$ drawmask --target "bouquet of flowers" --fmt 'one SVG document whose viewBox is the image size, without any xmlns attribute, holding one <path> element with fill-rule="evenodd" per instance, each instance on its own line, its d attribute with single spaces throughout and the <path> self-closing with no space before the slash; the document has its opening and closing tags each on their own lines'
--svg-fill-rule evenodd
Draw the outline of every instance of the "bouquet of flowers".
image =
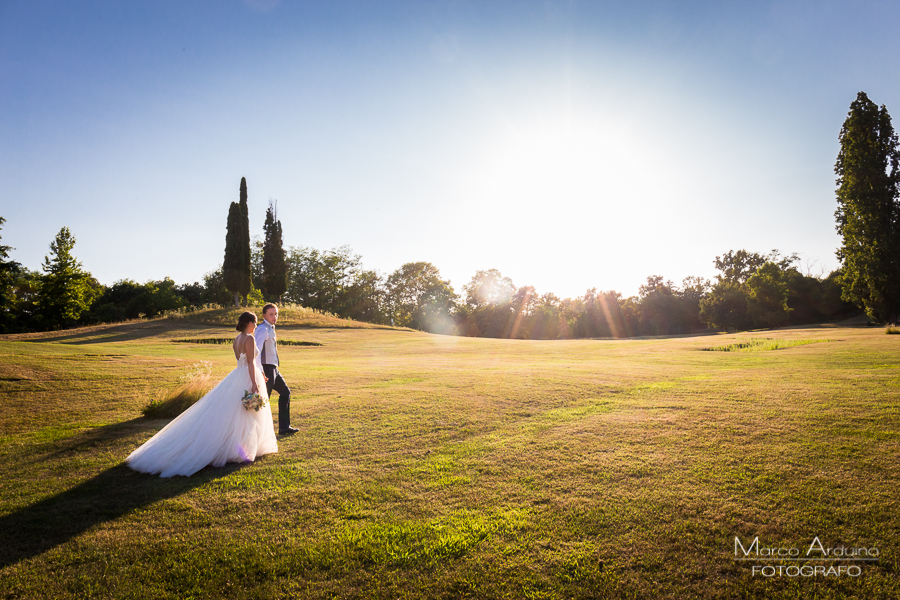
<svg viewBox="0 0 900 600">
<path fill-rule="evenodd" d="M 247 411 L 251 409 L 258 411 L 267 404 L 267 399 L 264 398 L 257 393 L 252 393 L 246 390 L 242 398 L 242 403 Z"/>
</svg>

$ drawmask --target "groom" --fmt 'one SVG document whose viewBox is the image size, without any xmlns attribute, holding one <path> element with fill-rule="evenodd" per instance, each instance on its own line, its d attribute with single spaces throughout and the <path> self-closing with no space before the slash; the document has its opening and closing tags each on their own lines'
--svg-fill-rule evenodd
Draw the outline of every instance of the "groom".
<svg viewBox="0 0 900 600">
<path fill-rule="evenodd" d="M 278 308 L 275 304 L 269 303 L 262 308 L 263 321 L 256 329 L 254 335 L 257 346 L 260 350 L 260 358 L 267 381 L 267 392 L 270 397 L 273 389 L 279 393 L 279 433 L 283 435 L 296 433 L 298 429 L 290 425 L 290 391 L 278 369 L 279 365 L 275 327 L 278 317 Z"/>
</svg>

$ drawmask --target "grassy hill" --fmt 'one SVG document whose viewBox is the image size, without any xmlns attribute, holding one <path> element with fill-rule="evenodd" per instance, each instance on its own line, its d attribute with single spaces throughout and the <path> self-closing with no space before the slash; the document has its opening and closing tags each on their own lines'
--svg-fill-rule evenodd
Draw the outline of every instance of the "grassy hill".
<svg viewBox="0 0 900 600">
<path fill-rule="evenodd" d="M 229 347 L 183 341 L 231 337 L 236 312 L 221 310 L 177 318 L 0 338 L 0 598 L 399 598 L 900 598 L 897 555 L 900 465 L 900 338 L 875 328 L 823 326 L 729 335 L 631 340 L 519 341 L 447 337 L 343 321 L 322 315 L 282 311 L 278 339 L 319 344 L 283 346 L 282 369 L 293 390 L 295 436 L 279 439 L 279 452 L 250 464 L 205 469 L 192 477 L 167 480 L 132 472 L 121 462 L 168 421 L 142 419 L 141 408 L 177 383 L 179 376 L 199 361 L 212 361 L 215 380 L 234 368 Z M 735 536 L 747 543 L 759 535 L 760 546 L 798 547 L 803 555 L 816 535 L 825 546 L 880 548 L 879 562 L 818 562 L 813 565 L 860 565 L 861 576 L 772 577 L 752 574 L 752 565 L 798 565 L 807 563 L 734 561 Z"/>
</svg>

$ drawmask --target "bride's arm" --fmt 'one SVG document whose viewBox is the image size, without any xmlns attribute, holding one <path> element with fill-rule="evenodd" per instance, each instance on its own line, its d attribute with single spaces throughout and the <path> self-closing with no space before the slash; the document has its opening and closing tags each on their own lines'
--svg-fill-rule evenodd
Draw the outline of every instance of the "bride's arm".
<svg viewBox="0 0 900 600">
<path fill-rule="evenodd" d="M 247 357 L 247 364 L 251 381 L 251 387 L 250 391 L 255 394 L 259 392 L 256 377 L 256 362 L 253 357 L 255 353 L 255 341 L 252 336 L 248 336 L 245 340 L 244 345 L 244 350 Z"/>
</svg>

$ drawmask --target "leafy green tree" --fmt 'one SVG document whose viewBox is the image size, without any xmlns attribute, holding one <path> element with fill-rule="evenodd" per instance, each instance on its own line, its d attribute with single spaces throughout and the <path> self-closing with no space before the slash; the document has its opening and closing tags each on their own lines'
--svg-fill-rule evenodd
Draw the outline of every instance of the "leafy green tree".
<svg viewBox="0 0 900 600">
<path fill-rule="evenodd" d="M 17 262 L 9 260 L 9 251 L 14 249 L 0 243 L 0 332 L 6 333 L 15 330 L 16 311 L 19 300 L 16 293 L 16 282 L 23 270 L 21 265 Z M 4 217 L 0 216 L 0 230 L 6 221 Z"/>
<path fill-rule="evenodd" d="M 839 271 L 833 272 L 826 277 L 819 277 L 802 274 L 795 266 L 782 271 L 783 282 L 787 285 L 788 295 L 787 304 L 790 309 L 788 324 L 792 325 L 809 324 L 842 318 L 846 318 L 859 311 L 851 303 L 841 300 L 841 287 L 838 281 Z"/>
<path fill-rule="evenodd" d="M 641 328 L 644 332 L 651 335 L 665 335 L 673 333 L 682 333 L 684 328 L 682 324 L 683 316 L 682 304 L 679 297 L 677 287 L 670 281 L 664 281 L 661 275 L 647 277 L 647 283 L 639 287 Z"/>
<path fill-rule="evenodd" d="M 50 245 L 50 255 L 45 257 L 42 267 L 44 274 L 41 280 L 37 301 L 37 311 L 44 327 L 56 329 L 79 318 L 90 306 L 95 290 L 90 274 L 84 271 L 81 264 L 72 253 L 76 240 L 67 227 L 62 227 Z"/>
<path fill-rule="evenodd" d="M 441 279 L 439 271 L 435 266 L 427 262 L 406 263 L 389 276 L 385 284 L 388 311 L 395 325 L 404 326 L 427 331 L 448 333 L 456 329 L 452 317 L 457 296 L 448 281 Z"/>
<path fill-rule="evenodd" d="M 747 304 L 748 314 L 754 326 L 771 327 L 780 327 L 787 323 L 791 310 L 788 306 L 788 287 L 784 280 L 783 272 L 778 265 L 772 262 L 766 262 L 747 280 L 748 300 Z"/>
<path fill-rule="evenodd" d="M 714 263 L 720 273 L 717 277 L 717 280 L 730 282 L 743 283 L 761 266 L 767 261 L 764 256 L 741 249 L 737 251 L 729 251 L 721 256 L 716 256 Z"/>
<path fill-rule="evenodd" d="M 204 274 L 204 286 L 203 303 L 214 304 L 224 307 L 234 303 L 235 299 L 232 292 L 226 287 L 223 268 L 220 268 L 215 271 Z"/>
<path fill-rule="evenodd" d="M 728 330 L 745 330 L 750 328 L 750 320 L 748 312 L 748 292 L 745 285 L 738 282 L 722 279 L 715 284 L 709 294 L 700 301 L 700 317 L 711 326 Z"/>
<path fill-rule="evenodd" d="M 360 256 L 353 253 L 349 245 L 326 251 L 305 247 L 291 247 L 286 252 L 287 289 L 283 296 L 283 301 L 299 303 L 306 307 L 333 313 L 342 317 L 377 323 L 389 323 L 381 275 L 375 272 L 363 269 Z"/>
<path fill-rule="evenodd" d="M 756 327 L 773 327 L 786 324 L 792 309 L 786 303 L 789 296 L 786 274 L 799 259 L 798 254 L 783 255 L 777 248 L 766 255 L 749 252 L 745 250 L 731 251 L 715 259 L 715 265 L 720 272 L 716 278 L 717 282 L 708 293 L 696 300 L 700 310 L 698 318 L 711 326 L 731 330 L 744 330 Z M 690 293 L 696 298 L 698 289 Z"/>
<path fill-rule="evenodd" d="M 822 304 L 822 281 L 815 277 L 802 275 L 796 268 L 790 268 L 782 272 L 782 278 L 787 288 L 787 305 L 790 309 L 788 324 L 809 324 L 818 322 L 828 318 L 821 312 Z"/>
<path fill-rule="evenodd" d="M 488 337 L 508 337 L 512 331 L 518 311 L 512 300 L 517 289 L 510 278 L 504 276 L 496 269 L 477 271 L 470 282 L 464 288 L 466 295 L 466 304 L 463 311 L 467 323 L 466 328 L 467 334 Z"/>
<path fill-rule="evenodd" d="M 639 335 L 641 330 L 640 319 L 640 308 L 639 297 L 632 296 L 619 301 L 620 311 L 623 326 L 627 336 L 632 336 Z"/>
<path fill-rule="evenodd" d="M 287 270 L 282 235 L 282 224 L 277 218 L 276 206 L 274 202 L 270 201 L 264 225 L 265 238 L 263 244 L 263 251 L 262 264 L 264 288 L 266 297 L 279 301 L 287 289 Z"/>
<path fill-rule="evenodd" d="M 250 291 L 245 299 L 245 306 L 263 306 L 266 302 L 264 297 L 262 291 L 254 286 L 251 287 Z"/>
<path fill-rule="evenodd" d="M 763 255 L 742 249 L 737 251 L 730 251 L 721 256 L 716 257 L 714 263 L 716 267 L 720 272 L 717 276 L 718 281 L 745 283 L 765 262 L 771 262 L 777 265 L 780 269 L 785 270 L 800 259 L 796 253 L 786 256 L 782 255 L 778 249 L 773 250 L 767 255 Z"/>
<path fill-rule="evenodd" d="M 341 310 L 341 316 L 355 320 L 376 323 L 390 323 L 385 300 L 386 293 L 384 289 L 382 277 L 375 271 L 359 269 L 355 274 L 349 287 L 345 289 L 345 301 Z"/>
<path fill-rule="evenodd" d="M 510 300 L 513 312 L 513 318 L 508 323 L 508 329 L 504 332 L 503 337 L 513 339 L 532 339 L 534 322 L 540 303 L 540 298 L 533 286 L 524 286 L 519 288 Z"/>
<path fill-rule="evenodd" d="M 474 308 L 492 305 L 500 305 L 508 303 L 516 291 L 516 287 L 508 277 L 504 277 L 497 269 L 478 270 L 470 282 L 464 287 L 467 305 Z"/>
<path fill-rule="evenodd" d="M 7 331 L 9 333 L 30 331 L 43 328 L 37 316 L 37 308 L 38 294 L 42 279 L 42 273 L 22 267 L 15 276 L 11 296 L 15 299 L 11 309 L 12 318 Z"/>
<path fill-rule="evenodd" d="M 561 301 L 554 293 L 548 293 L 540 296 L 536 301 L 532 316 L 532 323 L 529 337 L 532 339 L 557 339 L 561 337 L 561 332 L 567 328 L 561 310 Z"/>
<path fill-rule="evenodd" d="M 682 305 L 683 314 L 685 318 L 686 327 L 685 331 L 689 332 L 704 329 L 706 326 L 700 315 L 700 302 L 709 292 L 711 288 L 709 280 L 694 276 L 688 276 L 683 280 L 679 295 Z"/>
<path fill-rule="evenodd" d="M 200 307 L 207 303 L 204 286 L 199 282 L 192 283 L 188 283 L 177 286 L 176 291 L 180 297 L 184 300 L 185 306 L 190 307 Z"/>
<path fill-rule="evenodd" d="M 841 262 L 842 297 L 865 309 L 871 318 L 884 322 L 896 323 L 900 309 L 900 175 L 900 154 L 897 135 L 892 126 L 891 119 L 884 105 L 879 109 L 864 92 L 859 92 L 842 127 L 839 138 L 841 147 L 836 163 L 838 208 L 835 213 L 837 231 L 842 237 L 842 246 L 836 253 Z"/>
<path fill-rule="evenodd" d="M 700 302 L 710 290 L 708 281 L 698 277 L 686 277 L 681 288 L 657 275 L 648 277 L 646 284 L 640 287 L 639 296 L 640 333 L 652 335 L 662 335 L 688 333 L 705 327 L 700 315 Z M 741 278 L 740 269 L 730 270 L 729 279 L 735 281 Z M 737 256 L 739 261 L 748 255 L 741 251 Z M 722 259 L 717 257 L 718 264 L 723 264 Z M 731 258 L 726 254 L 726 260 Z M 733 267 L 736 262 L 730 262 Z"/>
<path fill-rule="evenodd" d="M 15 249 L 0 243 L 0 272 L 16 271 L 22 266 L 17 263 L 12 261 L 8 261 L 9 255 L 9 251 Z M 7 220 L 4 217 L 0 216 L 0 231 Z M 2 239 L 1 235 L 0 239 Z"/>
<path fill-rule="evenodd" d="M 353 254 L 350 247 L 346 245 L 336 249 L 325 251 L 304 247 L 291 248 L 289 254 L 290 274 L 287 294 L 290 301 L 300 303 L 307 307 L 338 314 L 342 312 L 349 299 L 347 295 L 361 269 L 361 256 Z"/>
<path fill-rule="evenodd" d="M 300 304 L 308 308 L 322 309 L 323 299 L 326 276 L 323 255 L 324 253 L 316 249 L 308 247 L 291 247 L 287 254 L 289 274 L 287 295 L 290 301 Z"/>
<path fill-rule="evenodd" d="M 588 338 L 605 337 L 622 337 L 626 335 L 626 330 L 621 311 L 620 304 L 621 294 L 612 290 L 605 292 L 597 292 L 596 288 L 588 289 L 583 297 L 566 305 L 568 320 L 572 325 L 572 336 Z"/>
<path fill-rule="evenodd" d="M 263 265 L 263 242 L 261 236 L 255 235 L 251 237 L 251 261 L 252 285 L 261 290 L 265 291 Z"/>
<path fill-rule="evenodd" d="M 824 319 L 833 319 L 846 318 L 852 316 L 857 309 L 853 304 L 842 298 L 841 273 L 840 269 L 831 272 L 825 279 L 820 281 L 821 289 L 821 297 L 820 304 L 817 305 L 817 310 Z"/>
</svg>

